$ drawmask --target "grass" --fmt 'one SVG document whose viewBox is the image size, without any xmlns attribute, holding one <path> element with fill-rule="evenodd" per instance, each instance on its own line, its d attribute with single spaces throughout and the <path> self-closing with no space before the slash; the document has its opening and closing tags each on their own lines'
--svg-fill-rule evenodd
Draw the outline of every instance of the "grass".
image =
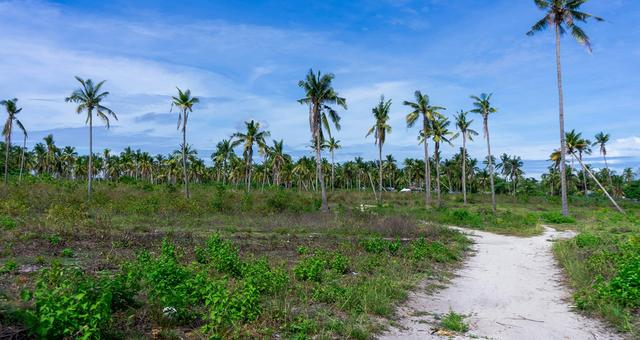
<svg viewBox="0 0 640 340">
<path fill-rule="evenodd" d="M 353 202 L 359 194 L 340 193 L 331 198 L 337 202 L 329 214 L 317 213 L 317 201 L 314 194 L 277 191 L 254 192 L 251 196 L 233 190 L 201 185 L 194 186 L 192 200 L 184 200 L 179 191 L 163 187 L 97 183 L 92 204 L 86 205 L 84 187 L 68 182 L 13 187 L 0 201 L 0 215 L 9 217 L 16 224 L 0 234 L 0 326 L 7 335 L 30 334 L 35 337 L 103 337 L 120 338 L 164 336 L 172 338 L 199 337 L 369 338 L 386 327 L 395 307 L 419 281 L 427 277 L 440 277 L 462 259 L 469 243 L 462 234 L 437 225 L 426 225 L 412 216 L 360 211 Z"/>
<path fill-rule="evenodd" d="M 468 324 L 464 321 L 465 317 L 462 315 L 450 310 L 447 314 L 443 315 L 440 321 L 440 327 L 447 330 L 460 333 L 466 333 L 469 329 Z"/>
<path fill-rule="evenodd" d="M 628 215 L 614 213 L 602 197 L 571 197 L 572 219 L 559 215 L 557 198 L 510 196 L 498 196 L 498 214 L 491 214 L 489 196 L 469 195 L 470 205 L 464 206 L 459 195 L 444 195 L 443 207 L 425 209 L 422 194 L 384 193 L 384 204 L 376 205 L 372 193 L 339 191 L 329 193 L 331 213 L 318 213 L 319 201 L 314 193 L 275 190 L 255 191 L 249 194 L 218 186 L 194 184 L 191 200 L 185 200 L 177 187 L 142 184 L 96 183 L 93 202 L 87 205 L 83 183 L 60 181 L 8 187 L 0 196 L 0 328 L 8 335 L 60 331 L 47 329 L 40 320 L 48 315 L 38 306 L 50 306 L 68 319 L 90 326 L 71 335 L 94 334 L 116 338 L 165 336 L 171 338 L 200 337 L 369 338 L 386 328 L 397 304 L 406 299 L 407 294 L 421 279 L 442 277 L 463 259 L 469 242 L 462 234 L 444 227 L 453 225 L 511 235 L 526 236 L 541 234 L 544 225 L 580 231 L 576 239 L 556 242 L 553 249 L 574 290 L 576 305 L 586 313 L 599 316 L 632 335 L 638 335 L 637 275 L 640 206 L 632 201 L 621 202 Z M 78 303 L 101 313 L 76 313 Z M 99 320 L 80 319 L 83 314 L 99 315 Z"/>
</svg>

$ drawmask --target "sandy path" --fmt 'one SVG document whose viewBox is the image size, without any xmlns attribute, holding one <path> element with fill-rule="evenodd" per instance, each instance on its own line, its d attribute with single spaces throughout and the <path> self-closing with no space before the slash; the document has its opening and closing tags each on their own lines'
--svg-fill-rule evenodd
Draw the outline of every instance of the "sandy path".
<svg viewBox="0 0 640 340">
<path fill-rule="evenodd" d="M 412 293 L 407 304 L 400 309 L 399 327 L 383 335 L 380 339 L 442 339 L 443 337 L 432 335 L 435 323 L 434 314 L 444 314 L 451 310 L 469 316 L 466 320 L 470 325 L 470 331 L 464 336 L 459 336 L 455 339 L 481 338 L 500 339 L 621 339 L 617 335 L 604 328 L 600 322 L 582 316 L 572 311 L 569 305 L 570 294 L 560 281 L 562 277 L 551 252 L 551 238 L 572 237 L 571 233 L 563 233 L 547 228 L 544 235 L 527 238 L 512 237 L 477 231 L 469 231 L 475 241 L 475 253 L 446 288 L 432 295 L 422 292 Z"/>
</svg>

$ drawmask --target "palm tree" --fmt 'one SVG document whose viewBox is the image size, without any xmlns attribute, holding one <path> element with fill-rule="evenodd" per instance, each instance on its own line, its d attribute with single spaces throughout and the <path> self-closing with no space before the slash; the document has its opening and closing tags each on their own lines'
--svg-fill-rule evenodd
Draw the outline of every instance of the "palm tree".
<svg viewBox="0 0 640 340">
<path fill-rule="evenodd" d="M 265 139 L 270 136 L 270 131 L 260 131 L 260 123 L 253 120 L 245 122 L 246 128 L 246 133 L 237 132 L 232 135 L 232 147 L 235 147 L 243 143 L 243 153 L 245 160 L 245 176 L 247 191 L 250 191 L 251 185 L 253 150 L 254 143 L 258 146 L 260 154 L 264 154 L 266 147 L 267 147 Z"/>
<path fill-rule="evenodd" d="M 187 168 L 187 156 L 186 149 L 187 145 L 186 138 L 186 132 L 188 117 L 189 113 L 193 112 L 193 105 L 199 103 L 199 98 L 191 96 L 191 92 L 188 88 L 184 93 L 180 88 L 177 88 L 178 92 L 178 95 L 172 97 L 171 112 L 174 106 L 178 108 L 179 112 L 177 127 L 179 130 L 182 126 L 182 134 L 183 140 L 182 145 L 182 159 L 185 194 L 186 198 L 190 197 L 189 190 Z"/>
<path fill-rule="evenodd" d="M 607 153 L 606 144 L 609 142 L 610 138 L 610 134 L 606 134 L 603 132 L 599 132 L 599 133 L 595 135 L 595 142 L 591 145 L 594 146 L 599 146 L 599 152 L 603 157 L 605 168 L 607 171 L 608 179 L 610 187 L 612 185 L 612 181 L 610 171 L 608 167 L 607 159 L 606 157 Z"/>
<path fill-rule="evenodd" d="M 95 110 L 96 116 L 100 118 L 105 124 L 108 129 L 110 125 L 109 116 L 117 120 L 116 114 L 109 108 L 102 105 L 102 101 L 110 94 L 107 91 L 101 92 L 101 89 L 105 81 L 94 84 L 91 79 L 84 80 L 76 75 L 75 79 L 81 84 L 81 87 L 75 90 L 69 97 L 65 98 L 65 102 L 73 102 L 78 104 L 76 111 L 79 114 L 86 110 L 87 116 L 86 122 L 89 124 L 89 148 L 88 171 L 88 196 L 91 200 L 93 169 L 92 165 L 93 159 L 93 153 L 92 149 L 93 137 L 92 131 L 93 121 L 93 111 Z"/>
<path fill-rule="evenodd" d="M 560 167 L 561 189 L 562 211 L 563 215 L 568 216 L 567 185 L 565 166 L 566 150 L 564 126 L 564 98 L 562 84 L 561 61 L 561 36 L 569 29 L 573 37 L 581 44 L 586 46 L 589 51 L 591 51 L 590 39 L 582 29 L 575 22 L 585 22 L 589 19 L 594 19 L 597 21 L 603 21 L 602 18 L 583 12 L 579 11 L 580 7 L 588 0 L 534 0 L 537 7 L 546 12 L 544 17 L 531 27 L 527 33 L 530 37 L 536 33 L 544 30 L 551 25 L 555 31 L 557 83 L 559 98 L 559 116 L 560 138 Z"/>
<path fill-rule="evenodd" d="M 419 118 L 422 117 L 423 125 L 419 135 L 423 136 L 422 141 L 424 145 L 425 179 L 426 186 L 425 190 L 426 194 L 425 198 L 427 207 L 430 203 L 431 199 L 431 192 L 430 171 L 428 145 L 428 138 L 430 131 L 431 122 L 441 115 L 437 111 L 446 109 L 445 108 L 436 106 L 431 106 L 429 96 L 425 94 L 422 94 L 419 90 L 414 92 L 415 102 L 405 101 L 402 103 L 414 110 L 406 116 L 407 127 L 413 127 Z"/>
<path fill-rule="evenodd" d="M 320 182 L 322 203 L 321 210 L 326 212 L 328 208 L 324 178 L 322 172 L 321 145 L 322 145 L 322 129 L 324 124 L 325 130 L 329 125 L 328 119 L 323 119 L 323 112 L 326 112 L 337 129 L 340 117 L 331 105 L 338 105 L 347 110 L 346 99 L 339 96 L 332 86 L 334 75 L 330 73 L 322 75 L 321 72 L 315 73 L 311 69 L 305 79 L 298 82 L 299 87 L 303 89 L 305 93 L 305 97 L 297 101 L 301 104 L 305 104 L 309 106 L 309 121 L 312 138 L 316 140 L 315 144 L 316 150 L 316 169 L 317 177 Z"/>
<path fill-rule="evenodd" d="M 227 139 L 223 139 L 222 141 L 218 142 L 216 146 L 216 151 L 211 155 L 214 163 L 222 166 L 222 180 L 223 184 L 227 184 L 226 183 L 228 164 L 230 159 L 234 153 L 233 148 L 231 144 L 231 140 Z"/>
<path fill-rule="evenodd" d="M 334 137 L 330 137 L 326 143 L 325 147 L 329 150 L 331 158 L 331 186 L 332 190 L 334 189 L 335 185 L 335 165 L 334 156 L 335 150 L 341 149 L 340 141 L 335 139 Z"/>
<path fill-rule="evenodd" d="M 378 163 L 379 171 L 379 189 L 380 195 L 379 200 L 382 200 L 383 180 L 382 148 L 386 138 L 386 134 L 391 132 L 391 126 L 388 124 L 390 107 L 392 102 L 391 100 L 384 101 L 384 96 L 381 96 L 378 105 L 372 109 L 372 112 L 376 123 L 371 127 L 366 136 L 368 136 L 374 133 L 375 143 L 378 147 L 379 165 Z"/>
<path fill-rule="evenodd" d="M 2 134 L 5 138 L 5 156 L 4 179 L 5 186 L 8 182 L 8 168 L 9 154 L 11 147 L 11 138 L 14 120 L 18 128 L 22 130 L 26 137 L 26 131 L 24 127 L 20 121 L 15 116 L 23 110 L 17 107 L 17 98 L 12 99 L 4 100 L 0 101 L 0 105 L 4 106 L 7 113 L 7 119 L 5 122 L 2 132 Z"/>
<path fill-rule="evenodd" d="M 436 188 L 437 192 L 438 206 L 442 205 L 441 197 L 440 178 L 440 146 L 443 142 L 451 145 L 450 137 L 453 133 L 448 129 L 450 122 L 447 118 L 442 116 L 432 122 L 432 137 L 435 145 L 434 156 L 436 171 Z"/>
<path fill-rule="evenodd" d="M 473 120 L 467 120 L 467 116 L 468 112 L 460 110 L 455 117 L 456 121 L 456 127 L 458 128 L 459 132 L 454 135 L 452 139 L 457 138 L 458 134 L 462 136 L 462 156 L 461 154 L 462 162 L 462 174 L 461 178 L 462 182 L 463 200 L 465 205 L 467 204 L 466 185 L 466 143 L 467 139 L 472 142 L 473 136 L 477 136 L 478 134 L 476 131 L 470 128 Z"/>
<path fill-rule="evenodd" d="M 481 115 L 483 119 L 483 133 L 487 143 L 487 156 L 489 175 L 492 198 L 492 207 L 494 214 L 496 211 L 496 203 L 494 179 L 494 175 L 493 158 L 491 154 L 490 139 L 488 124 L 488 120 L 489 114 L 497 112 L 497 110 L 491 106 L 490 99 L 491 101 L 492 94 L 487 94 L 483 93 L 479 96 L 471 96 L 474 102 L 475 109 L 470 111 Z"/>
</svg>

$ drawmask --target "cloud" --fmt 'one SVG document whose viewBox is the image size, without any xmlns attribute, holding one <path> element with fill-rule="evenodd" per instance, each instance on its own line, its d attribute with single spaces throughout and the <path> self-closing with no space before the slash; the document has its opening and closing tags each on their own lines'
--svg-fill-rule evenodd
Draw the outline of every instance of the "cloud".
<svg viewBox="0 0 640 340">
<path fill-rule="evenodd" d="M 623 157 L 625 156 L 640 157 L 640 136 L 630 136 L 632 137 L 620 138 L 616 139 L 607 146 L 607 152 L 608 156 L 615 157 Z"/>
</svg>

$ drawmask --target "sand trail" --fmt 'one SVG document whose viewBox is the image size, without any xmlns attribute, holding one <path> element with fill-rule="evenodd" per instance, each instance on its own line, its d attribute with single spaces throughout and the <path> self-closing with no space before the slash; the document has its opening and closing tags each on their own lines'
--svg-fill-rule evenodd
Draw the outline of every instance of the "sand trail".
<svg viewBox="0 0 640 340">
<path fill-rule="evenodd" d="M 475 242 L 474 246 L 475 254 L 468 259 L 464 266 L 444 289 L 432 295 L 422 292 L 411 293 L 407 303 L 400 310 L 399 325 L 380 337 L 382 339 L 438 339 L 449 338 L 432 334 L 437 325 L 435 315 L 447 313 L 451 310 L 468 316 L 466 320 L 470 326 L 470 331 L 454 339 L 489 339 L 620 339 L 621 337 L 607 329 L 599 321 L 579 315 L 571 309 L 570 293 L 562 283 L 562 275 L 551 253 L 552 239 L 573 237 L 572 232 L 559 232 L 547 227 L 543 235 L 527 238 L 499 235 L 485 232 L 464 230 Z"/>
</svg>

